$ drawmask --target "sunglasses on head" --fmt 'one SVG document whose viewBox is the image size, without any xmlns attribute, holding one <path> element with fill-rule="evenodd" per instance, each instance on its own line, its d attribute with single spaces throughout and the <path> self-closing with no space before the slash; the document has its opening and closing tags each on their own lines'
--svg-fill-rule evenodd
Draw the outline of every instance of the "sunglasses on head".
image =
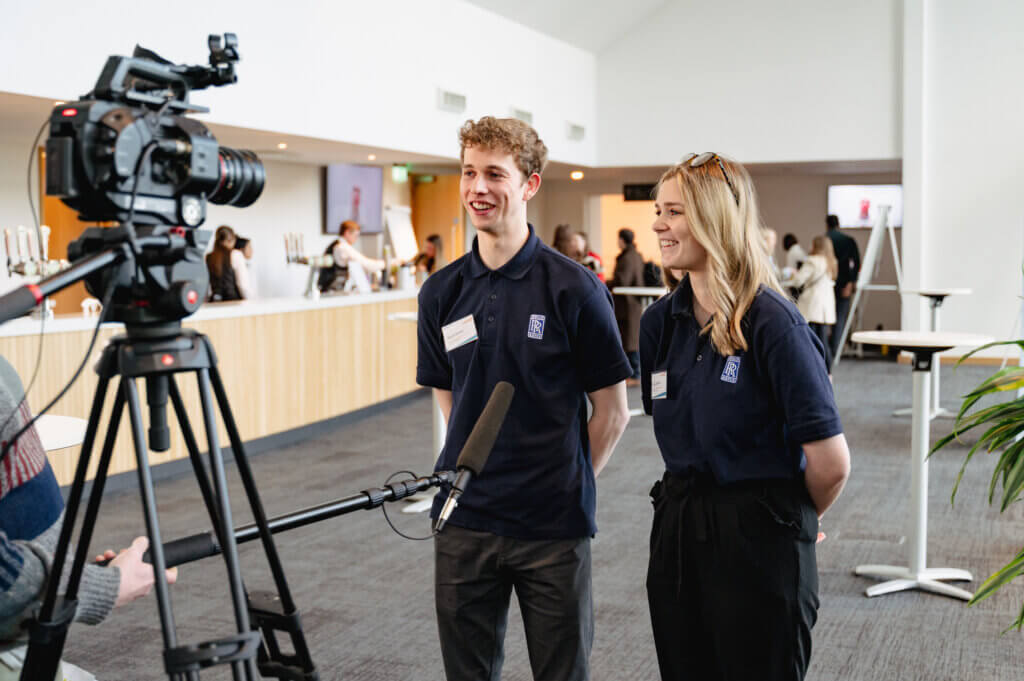
<svg viewBox="0 0 1024 681">
<path fill-rule="evenodd" d="M 720 156 L 713 152 L 707 152 L 700 154 L 692 153 L 682 159 L 679 165 L 691 168 L 698 168 L 703 166 L 712 161 L 716 161 L 729 188 L 734 197 L 738 208 L 740 202 L 738 193 L 727 172 L 724 164 Z"/>
</svg>

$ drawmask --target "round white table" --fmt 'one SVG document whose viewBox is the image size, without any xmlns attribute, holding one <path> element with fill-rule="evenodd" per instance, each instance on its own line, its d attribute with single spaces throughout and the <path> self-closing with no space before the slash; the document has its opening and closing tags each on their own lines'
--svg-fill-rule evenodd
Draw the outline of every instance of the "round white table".
<svg viewBox="0 0 1024 681">
<path fill-rule="evenodd" d="M 35 427 L 45 450 L 50 451 L 61 449 L 77 445 L 83 442 L 88 420 L 69 416 L 44 414 L 36 420 Z"/>
<path fill-rule="evenodd" d="M 928 298 L 931 311 L 930 320 L 930 330 L 934 332 L 940 331 L 939 310 L 946 297 L 958 295 L 970 295 L 973 291 L 968 288 L 925 288 L 921 289 L 903 289 L 900 293 L 915 295 Z M 930 418 L 942 418 L 951 419 L 955 418 L 955 414 L 943 408 L 940 402 L 940 373 L 941 361 L 935 361 L 932 370 L 931 390 L 932 390 Z M 912 407 L 898 409 L 893 412 L 893 416 L 908 416 L 912 414 Z"/>
<path fill-rule="evenodd" d="M 431 389 L 433 410 L 433 447 L 434 455 L 430 463 L 432 471 L 437 459 L 445 443 L 446 431 L 446 424 L 443 413 Z M 407 498 L 408 502 L 401 511 L 408 514 L 418 513 L 430 510 L 432 506 L 434 495 L 426 492 L 420 492 Z M 418 312 L 400 312 L 387 315 L 387 320 L 392 321 L 404 321 L 416 323 L 418 319 Z"/>
<path fill-rule="evenodd" d="M 853 342 L 874 345 L 887 345 L 913 353 L 913 402 L 911 448 L 911 519 L 908 536 L 909 563 L 908 567 L 885 565 L 863 565 L 856 567 L 855 574 L 887 581 L 867 588 L 865 593 L 869 597 L 913 589 L 969 600 L 973 595 L 966 590 L 947 584 L 942 580 L 973 580 L 971 573 L 965 570 L 953 568 L 926 568 L 927 540 L 927 501 L 928 475 L 930 378 L 934 355 L 939 352 L 960 346 L 975 347 L 990 342 L 991 338 L 977 334 L 957 333 L 898 331 L 865 331 L 853 333 Z"/>
</svg>

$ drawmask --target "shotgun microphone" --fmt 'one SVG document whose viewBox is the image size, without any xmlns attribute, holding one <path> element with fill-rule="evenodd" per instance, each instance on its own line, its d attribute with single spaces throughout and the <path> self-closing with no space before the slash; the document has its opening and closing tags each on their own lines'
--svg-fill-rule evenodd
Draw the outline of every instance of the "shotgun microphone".
<svg viewBox="0 0 1024 681">
<path fill-rule="evenodd" d="M 443 528 L 473 476 L 479 475 L 486 463 L 511 404 L 515 389 L 509 382 L 498 382 L 466 441 L 458 457 L 457 466 L 458 474 L 447 499 L 435 524 L 435 533 L 439 533 Z"/>
</svg>

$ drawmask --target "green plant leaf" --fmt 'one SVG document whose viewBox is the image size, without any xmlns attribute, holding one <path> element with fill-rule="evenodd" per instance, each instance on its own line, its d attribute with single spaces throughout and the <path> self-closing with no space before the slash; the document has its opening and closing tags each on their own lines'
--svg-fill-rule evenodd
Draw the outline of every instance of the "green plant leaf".
<svg viewBox="0 0 1024 681">
<path fill-rule="evenodd" d="M 1022 549 L 1012 560 L 986 579 L 980 586 L 968 603 L 968 605 L 973 605 L 987 598 L 1000 588 L 1022 574 L 1024 574 L 1024 549 Z"/>
<path fill-rule="evenodd" d="M 1005 511 L 1011 503 L 1017 500 L 1024 486 L 1024 440 L 1017 442 L 1006 450 L 1012 461 L 1012 466 L 1008 466 L 1009 470 L 1004 479 L 1003 488 L 1003 497 L 1000 512 Z"/>
</svg>

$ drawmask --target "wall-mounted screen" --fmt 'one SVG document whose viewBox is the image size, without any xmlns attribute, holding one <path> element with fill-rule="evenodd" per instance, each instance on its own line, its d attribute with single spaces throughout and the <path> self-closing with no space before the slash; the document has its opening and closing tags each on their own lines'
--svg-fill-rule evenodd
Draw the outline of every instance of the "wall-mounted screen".
<svg viewBox="0 0 1024 681">
<path fill-rule="evenodd" d="M 348 220 L 353 220 L 358 223 L 363 233 L 379 233 L 382 229 L 382 168 L 375 166 L 365 166 L 346 164 L 334 164 L 326 166 L 325 179 L 325 215 L 324 234 L 338 234 L 341 222 Z"/>
<path fill-rule="evenodd" d="M 864 228 L 873 226 L 878 216 L 878 205 L 890 205 L 889 224 L 895 227 L 902 227 L 903 211 L 902 185 L 879 185 L 832 185 L 828 187 L 827 212 L 838 216 L 841 228 Z"/>
</svg>

